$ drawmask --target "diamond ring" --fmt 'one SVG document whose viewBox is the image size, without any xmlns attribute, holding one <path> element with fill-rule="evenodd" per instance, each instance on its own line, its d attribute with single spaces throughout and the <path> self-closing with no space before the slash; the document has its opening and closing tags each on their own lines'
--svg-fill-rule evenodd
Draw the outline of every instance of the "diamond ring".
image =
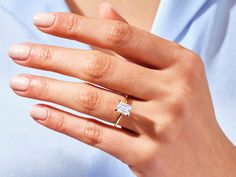
<svg viewBox="0 0 236 177">
<path fill-rule="evenodd" d="M 115 111 L 119 112 L 120 114 L 115 124 L 115 126 L 119 126 L 118 125 L 121 120 L 123 116 L 123 115 L 129 117 L 132 109 L 132 106 L 128 104 L 128 95 L 125 95 L 125 100 L 126 98 L 125 102 L 119 101 L 119 102 L 116 107 Z"/>
</svg>

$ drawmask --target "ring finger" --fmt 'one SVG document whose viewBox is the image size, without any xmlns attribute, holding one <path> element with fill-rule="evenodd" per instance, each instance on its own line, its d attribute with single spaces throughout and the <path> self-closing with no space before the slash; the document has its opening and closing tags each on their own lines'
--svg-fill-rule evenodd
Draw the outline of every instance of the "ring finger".
<svg viewBox="0 0 236 177">
<path fill-rule="evenodd" d="M 13 77 L 10 84 L 15 93 L 21 96 L 55 103 L 72 109 L 76 111 L 90 115 L 100 119 L 114 124 L 119 116 L 119 113 L 115 111 L 117 105 L 119 101 L 125 101 L 124 96 L 94 86 L 89 84 L 82 83 L 78 83 L 66 82 L 48 78 L 30 75 L 18 75 L 20 76 Z M 136 130 L 128 117 L 124 117 L 120 123 L 121 126 L 131 130 L 137 132 L 137 128 Z M 135 107 L 139 107 L 140 101 L 132 100 L 132 104 L 133 108 L 132 113 L 135 113 Z"/>
</svg>

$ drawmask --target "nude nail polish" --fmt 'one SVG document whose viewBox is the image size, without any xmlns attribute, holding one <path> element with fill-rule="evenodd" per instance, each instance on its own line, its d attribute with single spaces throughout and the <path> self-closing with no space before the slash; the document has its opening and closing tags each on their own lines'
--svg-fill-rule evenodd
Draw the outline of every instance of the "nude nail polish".
<svg viewBox="0 0 236 177">
<path fill-rule="evenodd" d="M 42 120 L 42 121 L 47 119 L 48 112 L 47 109 L 40 106 L 36 106 L 38 105 L 34 106 L 33 106 L 30 112 L 30 114 L 34 119 L 38 120 Z"/>
<path fill-rule="evenodd" d="M 50 13 L 38 13 L 40 14 L 36 14 L 33 18 L 33 21 L 36 26 L 46 28 L 52 26 L 55 20 L 56 16 L 54 14 Z"/>
<path fill-rule="evenodd" d="M 28 89 L 30 81 L 30 79 L 26 77 L 22 76 L 17 76 L 13 77 L 10 81 L 10 86 L 13 90 L 20 91 L 26 91 Z"/>
<path fill-rule="evenodd" d="M 29 58 L 31 48 L 28 46 L 20 44 L 16 44 L 16 45 L 11 46 L 8 52 L 9 56 L 13 59 L 15 60 L 19 60 L 22 61 L 27 60 L 28 56 Z"/>
</svg>

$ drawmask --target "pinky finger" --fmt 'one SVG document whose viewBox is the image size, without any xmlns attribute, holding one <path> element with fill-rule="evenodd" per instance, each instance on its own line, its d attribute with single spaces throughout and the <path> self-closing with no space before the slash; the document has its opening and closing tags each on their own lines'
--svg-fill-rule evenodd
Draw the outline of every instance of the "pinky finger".
<svg viewBox="0 0 236 177">
<path fill-rule="evenodd" d="M 90 119 L 77 116 L 57 109 L 50 106 L 44 105 L 34 105 L 31 111 L 31 115 L 37 122 L 46 127 L 56 131 L 67 135 L 87 144 L 102 150 L 112 155 L 122 161 L 128 164 L 133 163 L 132 161 L 138 152 L 134 151 L 133 147 L 138 147 L 141 146 L 136 143 L 140 142 L 139 140 L 139 135 L 124 129 L 119 129 L 99 122 L 95 120 Z"/>
</svg>

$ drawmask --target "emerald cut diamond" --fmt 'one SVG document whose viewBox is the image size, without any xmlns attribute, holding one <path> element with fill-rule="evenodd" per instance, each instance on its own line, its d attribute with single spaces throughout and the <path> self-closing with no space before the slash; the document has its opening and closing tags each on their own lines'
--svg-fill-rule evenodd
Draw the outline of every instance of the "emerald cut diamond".
<svg viewBox="0 0 236 177">
<path fill-rule="evenodd" d="M 132 106 L 128 104 L 124 103 L 120 101 L 117 105 L 116 110 L 118 112 L 126 116 L 130 116 L 131 110 L 132 110 Z"/>
</svg>

